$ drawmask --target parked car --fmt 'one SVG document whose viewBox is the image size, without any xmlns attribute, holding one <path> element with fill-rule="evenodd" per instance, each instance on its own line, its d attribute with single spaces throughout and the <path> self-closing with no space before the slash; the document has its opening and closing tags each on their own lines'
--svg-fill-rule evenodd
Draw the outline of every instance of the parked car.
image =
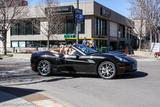
<svg viewBox="0 0 160 107">
<path fill-rule="evenodd" d="M 86 73 L 93 74 L 91 73 L 97 74 L 102 78 L 107 79 L 111 79 L 120 74 L 128 73 L 129 72 L 133 72 L 137 70 L 137 61 L 134 59 L 120 52 L 113 52 L 105 53 L 101 53 L 93 49 L 80 44 L 77 44 L 69 47 L 68 48 L 67 52 L 61 53 L 57 52 L 59 51 L 54 52 L 48 51 L 40 51 L 32 53 L 31 60 L 31 64 L 32 70 L 38 72 L 40 75 L 45 76 L 51 75 L 52 73 L 56 72 L 60 72 L 64 70 L 68 71 L 72 71 L 72 73 Z"/>
<path fill-rule="evenodd" d="M 160 52 L 155 52 L 154 55 L 157 59 L 158 58 L 160 57 Z"/>
</svg>

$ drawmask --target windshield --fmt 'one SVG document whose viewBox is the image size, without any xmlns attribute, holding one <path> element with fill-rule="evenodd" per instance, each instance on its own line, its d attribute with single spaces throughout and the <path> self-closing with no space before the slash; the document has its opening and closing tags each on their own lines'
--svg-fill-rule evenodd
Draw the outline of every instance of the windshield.
<svg viewBox="0 0 160 107">
<path fill-rule="evenodd" d="M 84 53 L 88 55 L 91 54 L 99 52 L 93 49 L 88 47 L 87 47 L 83 45 L 74 45 L 74 47 L 75 47 Z"/>
</svg>

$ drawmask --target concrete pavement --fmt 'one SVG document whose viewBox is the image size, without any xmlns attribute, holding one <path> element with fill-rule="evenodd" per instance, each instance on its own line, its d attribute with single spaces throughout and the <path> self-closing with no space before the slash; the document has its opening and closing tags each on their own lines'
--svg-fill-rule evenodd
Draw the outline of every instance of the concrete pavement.
<svg viewBox="0 0 160 107">
<path fill-rule="evenodd" d="M 154 53 L 153 52 L 143 51 L 134 51 L 135 56 L 146 58 L 154 58 Z"/>
<path fill-rule="evenodd" d="M 34 107 L 36 106 L 31 103 L 21 98 L 17 98 L 17 96 L 11 94 L 1 91 L 0 92 L 0 107 Z"/>
<path fill-rule="evenodd" d="M 12 91 L 11 93 L 12 90 L 9 91 L 8 89 L 12 89 L 11 87 L 0 87 L 1 90 L 3 90 L 3 91 L 0 91 L 0 107 L 68 107 L 63 104 L 62 104 L 59 102 L 53 99 L 52 99 L 45 95 L 37 92 L 38 93 L 34 92 L 25 92 L 26 91 L 24 88 L 24 91 L 21 90 L 17 88 L 13 88 L 13 93 Z M 24 92 L 23 93 L 16 93 L 17 90 L 20 90 L 20 92 Z M 5 92 L 6 90 L 7 90 L 7 92 Z M 7 89 L 5 90 L 3 89 Z M 14 91 L 15 89 L 15 93 Z"/>
</svg>

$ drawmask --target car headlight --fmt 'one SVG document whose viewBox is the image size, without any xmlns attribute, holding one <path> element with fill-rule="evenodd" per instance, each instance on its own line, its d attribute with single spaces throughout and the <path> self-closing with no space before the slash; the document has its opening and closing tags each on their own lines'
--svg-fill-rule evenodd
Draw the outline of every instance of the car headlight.
<svg viewBox="0 0 160 107">
<path fill-rule="evenodd" d="M 115 58 L 122 62 L 127 62 L 129 61 L 124 58 L 117 56 L 115 56 Z"/>
</svg>

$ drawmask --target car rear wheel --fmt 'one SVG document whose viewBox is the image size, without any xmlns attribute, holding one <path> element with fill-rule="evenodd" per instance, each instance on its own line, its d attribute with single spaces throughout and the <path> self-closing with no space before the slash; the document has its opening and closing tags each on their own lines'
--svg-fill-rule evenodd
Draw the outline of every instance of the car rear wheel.
<svg viewBox="0 0 160 107">
<path fill-rule="evenodd" d="M 98 73 L 101 78 L 106 79 L 111 79 L 115 77 L 116 73 L 116 69 L 115 64 L 109 61 L 105 61 L 101 63 L 98 68 Z"/>
<path fill-rule="evenodd" d="M 45 60 L 41 60 L 41 62 L 40 60 L 37 66 L 37 69 L 40 75 L 45 76 L 47 76 L 51 74 L 51 63 L 49 61 Z"/>
</svg>

